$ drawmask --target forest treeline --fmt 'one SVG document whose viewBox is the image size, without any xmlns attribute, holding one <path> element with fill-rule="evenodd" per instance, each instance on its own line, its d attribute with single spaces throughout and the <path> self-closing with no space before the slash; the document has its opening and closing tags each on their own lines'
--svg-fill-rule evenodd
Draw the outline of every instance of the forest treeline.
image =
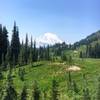
<svg viewBox="0 0 100 100">
<path fill-rule="evenodd" d="M 34 62 L 42 60 L 52 60 L 56 59 L 57 56 L 61 56 L 63 54 L 64 50 L 68 50 L 72 49 L 72 45 L 67 45 L 64 41 L 62 44 L 58 43 L 52 46 L 46 45 L 48 46 L 43 45 L 45 46 L 40 46 L 38 49 L 37 47 L 35 39 L 33 43 L 33 40 L 31 36 L 31 41 L 29 41 L 28 36 L 28 34 L 26 34 L 25 42 L 22 42 L 25 40 L 20 41 L 19 33 L 19 29 L 17 25 L 16 26 L 16 22 L 14 22 L 14 26 L 13 27 L 11 41 L 9 41 L 8 35 L 9 33 L 6 27 L 1 24 L 0 25 L 0 65 L 2 65 L 2 68 L 5 69 L 8 67 L 6 66 L 14 67 L 12 66 L 18 65 L 20 66 L 28 64 Z"/>
</svg>

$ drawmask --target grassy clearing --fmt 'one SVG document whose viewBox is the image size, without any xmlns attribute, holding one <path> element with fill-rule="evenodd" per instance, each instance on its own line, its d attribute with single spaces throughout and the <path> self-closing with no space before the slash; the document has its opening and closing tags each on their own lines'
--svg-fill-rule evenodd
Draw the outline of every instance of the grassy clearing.
<svg viewBox="0 0 100 100">
<path fill-rule="evenodd" d="M 41 91 L 43 92 L 44 90 L 48 93 L 48 97 L 49 97 L 51 89 L 51 83 L 54 76 L 59 83 L 60 100 L 64 100 L 68 99 L 71 100 L 72 94 L 71 95 L 70 99 L 68 98 L 67 85 L 67 74 L 66 69 L 68 66 L 63 64 L 63 63 L 54 62 L 56 63 L 47 62 L 38 62 L 33 64 L 33 67 L 29 65 L 25 66 L 22 67 L 24 67 L 26 72 L 25 75 L 25 81 L 21 81 L 19 78 L 18 73 L 18 67 L 13 73 L 13 75 L 14 85 L 19 95 L 22 90 L 24 84 L 26 84 L 28 91 L 29 95 L 28 99 L 29 97 L 30 99 L 33 86 L 34 81 L 35 79 L 38 83 Z M 81 69 L 80 71 L 76 72 L 71 72 L 72 79 L 76 81 L 79 89 L 80 91 L 78 95 L 75 96 L 79 97 L 82 96 L 82 89 L 84 88 L 84 84 L 83 75 L 84 74 L 86 75 L 87 83 L 90 91 L 90 95 L 91 93 L 92 97 L 95 96 L 97 84 L 97 79 L 100 74 L 100 59 L 82 59 L 84 60 L 78 59 L 74 59 L 74 64 L 80 67 Z M 6 86 L 6 78 L 8 73 L 7 71 L 3 73 L 4 75 L 4 79 L 0 81 L 0 84 Z"/>
</svg>

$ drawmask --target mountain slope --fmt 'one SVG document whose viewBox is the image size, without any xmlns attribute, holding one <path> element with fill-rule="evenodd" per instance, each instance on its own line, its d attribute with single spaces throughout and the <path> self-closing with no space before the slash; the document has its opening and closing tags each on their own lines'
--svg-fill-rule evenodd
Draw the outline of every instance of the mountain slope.
<svg viewBox="0 0 100 100">
<path fill-rule="evenodd" d="M 83 39 L 78 42 L 77 42 L 73 44 L 77 47 L 81 45 L 85 45 L 90 44 L 99 40 L 100 40 L 100 30 L 96 32 L 95 32 L 88 36 L 84 39 Z"/>
</svg>

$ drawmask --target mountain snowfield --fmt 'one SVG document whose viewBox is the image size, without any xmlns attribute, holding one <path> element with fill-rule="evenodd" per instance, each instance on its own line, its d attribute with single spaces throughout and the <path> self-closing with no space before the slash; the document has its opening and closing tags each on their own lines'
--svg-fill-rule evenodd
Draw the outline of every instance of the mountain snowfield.
<svg viewBox="0 0 100 100">
<path fill-rule="evenodd" d="M 63 42 L 56 34 L 52 33 L 48 33 L 50 32 L 43 34 L 45 35 L 40 36 L 37 38 L 36 39 L 37 46 L 43 46 L 50 45 L 54 45 L 56 43 L 62 43 Z"/>
</svg>

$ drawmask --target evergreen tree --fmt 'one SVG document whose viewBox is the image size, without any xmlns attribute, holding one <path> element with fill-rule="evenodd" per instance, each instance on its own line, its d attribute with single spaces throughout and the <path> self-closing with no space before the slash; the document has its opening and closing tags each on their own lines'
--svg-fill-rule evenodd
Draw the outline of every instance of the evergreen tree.
<svg viewBox="0 0 100 100">
<path fill-rule="evenodd" d="M 46 60 L 48 60 L 49 62 L 50 58 L 50 51 L 49 44 L 46 49 Z"/>
<path fill-rule="evenodd" d="M 58 86 L 58 82 L 54 79 L 53 78 L 52 85 L 52 98 L 51 96 L 52 100 L 59 100 L 59 95 Z"/>
<path fill-rule="evenodd" d="M 10 45 L 7 49 L 6 60 L 7 67 L 9 63 L 10 67 L 11 67 L 11 61 L 12 63 L 11 58 L 11 49 Z"/>
<path fill-rule="evenodd" d="M 26 34 L 25 46 L 24 53 L 24 61 L 26 65 L 28 62 L 28 35 Z"/>
<path fill-rule="evenodd" d="M 24 64 L 24 45 L 22 40 L 21 48 L 20 48 L 19 61 L 19 66 L 25 65 Z"/>
<path fill-rule="evenodd" d="M 18 27 L 16 26 L 16 22 L 14 22 L 13 35 L 12 34 L 11 47 L 11 59 L 12 61 L 14 56 L 15 57 L 15 61 L 17 65 L 18 60 L 18 56 L 20 51 L 20 47 L 19 34 Z"/>
<path fill-rule="evenodd" d="M 32 95 L 32 100 L 40 100 L 40 92 L 37 82 L 35 81 L 34 85 L 34 89 Z"/>
<path fill-rule="evenodd" d="M 3 79 L 2 67 L 0 67 L 0 80 Z"/>
<path fill-rule="evenodd" d="M 2 24 L 0 24 L 0 65 L 2 62 L 2 55 L 3 49 L 2 51 L 3 47 L 3 37 L 2 28 Z"/>
<path fill-rule="evenodd" d="M 82 58 L 83 58 L 83 54 L 81 50 L 80 53 L 79 57 Z"/>
<path fill-rule="evenodd" d="M 7 49 L 9 45 L 8 36 L 8 32 L 5 26 L 4 26 L 2 31 L 3 35 L 3 52 L 4 60 L 5 62 L 7 51 Z"/>
<path fill-rule="evenodd" d="M 33 45 L 32 36 L 31 38 L 31 42 L 30 51 L 29 62 L 32 66 L 33 58 Z"/>
<path fill-rule="evenodd" d="M 68 62 L 69 66 L 71 66 L 73 62 L 73 61 L 71 54 L 68 58 Z"/>
<path fill-rule="evenodd" d="M 67 57 L 66 54 L 65 55 L 62 51 L 61 56 L 61 60 L 63 61 L 67 61 Z"/>
<path fill-rule="evenodd" d="M 89 56 L 89 47 L 90 46 L 86 45 L 86 55 L 87 59 Z"/>
<path fill-rule="evenodd" d="M 24 86 L 21 94 L 21 100 L 27 100 L 27 90 L 26 86 Z"/>
<path fill-rule="evenodd" d="M 42 60 L 44 59 L 44 48 L 40 46 L 38 52 L 39 50 L 39 58 L 37 59 Z"/>
<path fill-rule="evenodd" d="M 37 61 L 38 57 L 38 53 L 36 47 L 36 41 L 34 41 L 33 54 L 33 61 Z"/>
</svg>

